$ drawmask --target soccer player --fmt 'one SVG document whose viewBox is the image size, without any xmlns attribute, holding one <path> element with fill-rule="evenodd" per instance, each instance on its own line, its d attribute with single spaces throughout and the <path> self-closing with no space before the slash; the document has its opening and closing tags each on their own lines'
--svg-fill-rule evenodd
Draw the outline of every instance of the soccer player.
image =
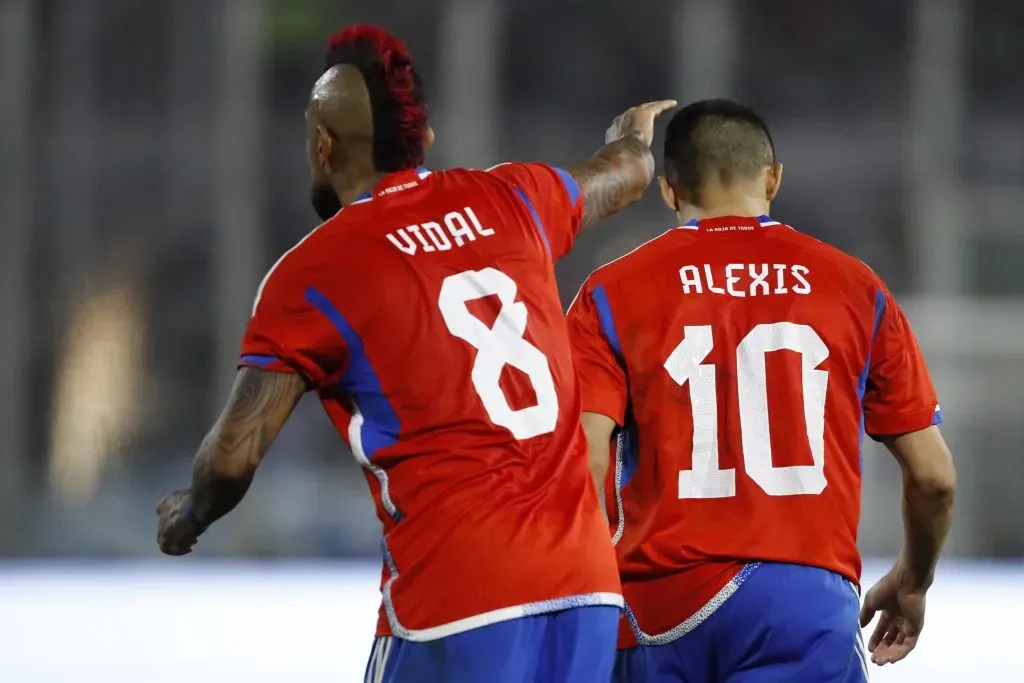
<svg viewBox="0 0 1024 683">
<path fill-rule="evenodd" d="M 568 170 L 514 162 L 485 171 L 455 170 L 431 173 L 421 166 L 434 136 L 428 122 L 421 84 L 404 45 L 378 28 L 359 26 L 343 31 L 331 41 L 326 71 L 314 87 L 306 117 L 314 205 L 326 221 L 281 258 L 260 285 L 242 349 L 240 369 L 226 407 L 196 456 L 191 489 L 170 494 L 159 505 L 159 547 L 170 555 L 187 554 L 205 529 L 240 503 L 260 462 L 302 395 L 313 389 L 364 471 L 383 526 L 382 608 L 366 681 L 385 682 L 504 683 L 592 683 L 610 678 L 622 599 L 615 559 L 588 466 L 575 373 L 552 265 L 570 249 L 578 232 L 639 199 L 652 180 L 654 164 L 649 147 L 655 116 L 674 102 L 653 103 L 629 110 L 614 122 L 598 155 Z"/>
<path fill-rule="evenodd" d="M 599 485 L 609 479 L 607 501 L 626 605 L 615 678 L 618 682 L 855 682 L 868 677 L 858 621 L 860 561 L 856 544 L 860 502 L 863 433 L 884 442 L 903 470 L 905 544 L 891 572 L 867 594 L 861 620 L 866 624 L 878 610 L 882 616 L 868 647 L 877 663 L 896 662 L 913 649 L 923 624 L 925 598 L 951 518 L 955 481 L 951 458 L 938 429 L 942 416 L 925 364 L 907 321 L 882 281 L 864 263 L 768 217 L 769 206 L 779 190 L 782 174 L 765 121 L 741 105 L 719 100 L 694 103 L 679 112 L 668 126 L 661 194 L 680 225 L 591 274 L 568 313 L 594 475 Z M 609 446 L 614 434 L 614 469 Z"/>
</svg>

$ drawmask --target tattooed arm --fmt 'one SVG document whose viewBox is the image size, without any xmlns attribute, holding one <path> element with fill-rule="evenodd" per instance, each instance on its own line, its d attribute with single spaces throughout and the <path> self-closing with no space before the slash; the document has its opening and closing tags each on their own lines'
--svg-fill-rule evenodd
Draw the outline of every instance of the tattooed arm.
<svg viewBox="0 0 1024 683">
<path fill-rule="evenodd" d="M 606 145 L 593 157 L 568 170 L 580 186 L 584 199 L 584 212 L 582 230 L 591 227 L 602 219 L 614 214 L 641 199 L 654 177 L 655 163 L 649 146 L 653 140 L 653 124 L 658 115 L 676 105 L 675 101 L 667 100 L 648 103 L 628 110 L 616 119 L 606 133 Z"/>
<path fill-rule="evenodd" d="M 222 415 L 202 443 L 195 458 L 191 490 L 171 492 L 158 506 L 159 523 L 158 542 L 164 553 L 175 555 L 188 553 L 201 533 L 211 524 L 232 510 L 243 498 L 261 461 L 307 388 L 304 379 L 298 374 L 273 372 L 247 367 L 239 371 Z"/>
<path fill-rule="evenodd" d="M 226 406 L 218 422 L 203 441 L 195 458 L 191 490 L 192 513 L 207 526 L 231 511 L 242 499 L 260 463 L 307 388 L 299 374 L 272 372 L 246 366 L 238 373 Z"/>
</svg>

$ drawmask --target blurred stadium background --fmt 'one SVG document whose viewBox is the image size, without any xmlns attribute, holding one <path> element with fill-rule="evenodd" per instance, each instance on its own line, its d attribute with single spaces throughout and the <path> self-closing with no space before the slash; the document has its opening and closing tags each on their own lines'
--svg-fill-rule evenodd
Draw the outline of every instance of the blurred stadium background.
<svg viewBox="0 0 1024 683">
<path fill-rule="evenodd" d="M 276 257 L 314 226 L 303 153 L 303 111 L 327 35 L 346 22 L 380 22 L 408 41 L 426 81 L 438 140 L 430 166 L 487 166 L 510 159 L 568 164 L 596 150 L 611 119 L 629 105 L 648 99 L 732 96 L 767 116 L 787 175 L 775 217 L 863 258 L 890 283 L 915 326 L 938 386 L 960 477 L 958 515 L 931 604 L 930 623 L 918 654 L 875 680 L 1024 681 L 1024 657 L 1007 623 L 1024 609 L 1024 419 L 1024 76 L 1021 71 L 1024 6 L 1019 0 L 646 0 L 402 0 L 0 0 L 0 558 L 0 681 L 7 683 L 115 683 L 121 681 L 360 680 L 375 608 L 378 526 L 361 477 L 314 400 L 303 401 L 242 508 L 203 539 L 198 557 L 175 561 L 156 558 L 153 506 L 163 493 L 186 483 L 192 454 L 222 403 L 255 287 Z M 566 303 L 589 270 L 668 228 L 670 219 L 652 192 L 642 205 L 586 236 L 558 268 Z M 883 452 L 871 445 L 865 466 L 862 548 L 876 577 L 900 545 L 900 473 Z"/>
</svg>

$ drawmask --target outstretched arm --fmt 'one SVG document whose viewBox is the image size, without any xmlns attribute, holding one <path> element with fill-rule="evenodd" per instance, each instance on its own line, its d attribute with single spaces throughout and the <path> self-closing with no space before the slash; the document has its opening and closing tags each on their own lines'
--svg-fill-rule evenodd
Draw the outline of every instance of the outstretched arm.
<svg viewBox="0 0 1024 683">
<path fill-rule="evenodd" d="M 246 366 L 239 371 L 225 407 L 219 419 L 202 443 L 195 458 L 191 488 L 187 491 L 175 491 L 164 498 L 157 508 L 159 519 L 158 542 L 162 551 L 172 555 L 186 555 L 206 528 L 236 507 L 247 491 L 257 468 L 307 388 L 304 379 L 298 374 L 267 371 Z"/>
<path fill-rule="evenodd" d="M 222 415 L 202 443 L 194 461 L 191 491 L 192 513 L 207 526 L 232 510 L 241 500 L 248 488 L 259 465 L 306 389 L 305 380 L 298 374 L 266 371 L 246 366 L 239 371 Z"/>
<path fill-rule="evenodd" d="M 628 110 L 616 119 L 606 133 L 606 145 L 591 158 L 567 170 L 577 182 L 584 197 L 584 211 L 582 230 L 591 227 L 601 220 L 640 200 L 654 177 L 655 163 L 650 147 L 653 140 L 653 124 L 659 114 L 677 105 L 675 101 L 668 100 L 648 103 Z"/>
</svg>

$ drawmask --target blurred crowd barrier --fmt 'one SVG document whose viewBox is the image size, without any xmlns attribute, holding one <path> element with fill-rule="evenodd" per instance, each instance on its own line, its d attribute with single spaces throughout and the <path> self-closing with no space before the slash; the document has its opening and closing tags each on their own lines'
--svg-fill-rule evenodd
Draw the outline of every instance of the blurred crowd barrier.
<svg viewBox="0 0 1024 683">
<path fill-rule="evenodd" d="M 0 680 L 12 683 L 219 683 L 224 681 L 330 683 L 361 681 L 373 637 L 377 614 L 379 570 L 376 565 L 355 563 L 284 565 L 222 564 L 213 567 L 189 559 L 134 566 L 74 565 L 9 567 L 0 571 Z M 874 683 L 1011 683 L 1024 680 L 1024 653 L 1013 625 L 1024 610 L 1024 564 L 949 562 L 942 566 L 928 602 L 928 624 L 917 649 L 904 663 L 870 670 Z M 888 568 L 884 563 L 868 562 L 865 586 Z"/>
</svg>

